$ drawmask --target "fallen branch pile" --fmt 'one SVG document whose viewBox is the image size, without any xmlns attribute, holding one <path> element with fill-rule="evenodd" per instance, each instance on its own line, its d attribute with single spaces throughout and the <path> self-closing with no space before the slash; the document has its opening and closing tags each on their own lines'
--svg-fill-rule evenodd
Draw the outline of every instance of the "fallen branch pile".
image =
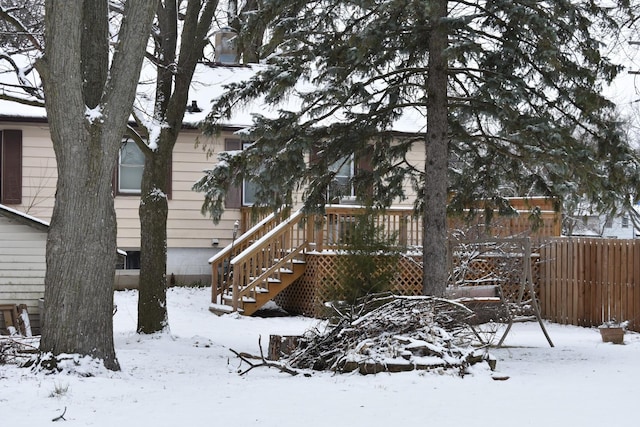
<svg viewBox="0 0 640 427">
<path fill-rule="evenodd" d="M 39 337 L 25 337 L 17 335 L 18 336 L 0 336 L 0 364 L 6 364 L 10 363 L 19 365 L 23 364 L 33 357 L 34 354 L 38 352 L 39 341 Z"/>
<path fill-rule="evenodd" d="M 428 370 L 453 371 L 463 376 L 470 365 L 485 360 L 493 366 L 494 362 L 484 350 L 478 350 L 470 345 L 475 335 L 468 321 L 474 314 L 463 305 L 447 300 L 429 297 L 396 297 L 390 302 L 366 314 L 352 323 L 343 320 L 333 327 L 326 333 L 309 332 L 302 337 L 298 348 L 286 358 L 289 365 L 295 369 L 330 370 L 337 372 L 350 372 L 358 370 L 362 374 L 376 373 L 385 371 L 392 372 L 410 371 L 415 369 Z"/>
</svg>

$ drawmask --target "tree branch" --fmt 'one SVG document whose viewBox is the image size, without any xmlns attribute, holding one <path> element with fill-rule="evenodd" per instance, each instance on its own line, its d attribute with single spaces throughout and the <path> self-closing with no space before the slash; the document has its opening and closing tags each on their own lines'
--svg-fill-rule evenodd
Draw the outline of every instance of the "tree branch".
<svg viewBox="0 0 640 427">
<path fill-rule="evenodd" d="M 232 349 L 229 350 L 233 353 L 244 362 L 248 364 L 249 368 L 243 371 L 239 372 L 239 375 L 243 375 L 247 373 L 253 369 L 259 367 L 263 367 L 276 368 L 282 372 L 287 373 L 293 376 L 297 376 L 300 372 L 288 367 L 284 364 L 276 362 L 269 361 L 264 357 L 263 350 L 261 344 L 261 337 L 260 335 L 258 342 L 260 350 L 260 356 L 256 356 L 245 353 L 238 352 Z M 262 361 L 259 363 L 253 362 L 248 359 L 256 359 Z"/>
</svg>

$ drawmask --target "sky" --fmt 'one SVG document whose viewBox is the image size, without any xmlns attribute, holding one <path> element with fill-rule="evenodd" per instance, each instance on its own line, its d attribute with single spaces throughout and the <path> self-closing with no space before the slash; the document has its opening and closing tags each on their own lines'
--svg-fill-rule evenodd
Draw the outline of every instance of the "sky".
<svg viewBox="0 0 640 427">
<path fill-rule="evenodd" d="M 167 294 L 171 332 L 144 336 L 135 334 L 137 291 L 119 291 L 115 293 L 114 340 L 122 371 L 110 372 L 83 360 L 60 374 L 47 374 L 9 365 L 0 365 L 0 425 L 48 425 L 64 412 L 64 426 L 202 426 L 206 425 L 279 427 L 425 425 L 437 426 L 488 425 L 494 427 L 579 425 L 583 427 L 610 425 L 628 425 L 633 422 L 640 374 L 640 334 L 627 332 L 624 345 L 603 343 L 597 329 L 545 323 L 555 346 L 550 348 L 537 322 L 516 324 L 507 337 L 504 348 L 490 350 L 497 361 L 496 372 L 490 371 L 486 364 L 475 364 L 468 376 L 420 372 L 368 375 L 313 372 L 308 376 L 292 376 L 270 368 L 256 368 L 243 375 L 237 373 L 247 368 L 230 350 L 259 354 L 258 341 L 262 341 L 265 352 L 269 334 L 297 335 L 311 328 L 323 328 L 324 324 L 315 319 L 299 317 L 255 318 L 231 314 L 216 316 L 209 311 L 210 288 L 170 288 Z M 509 378 L 498 381 L 494 377 Z"/>
</svg>

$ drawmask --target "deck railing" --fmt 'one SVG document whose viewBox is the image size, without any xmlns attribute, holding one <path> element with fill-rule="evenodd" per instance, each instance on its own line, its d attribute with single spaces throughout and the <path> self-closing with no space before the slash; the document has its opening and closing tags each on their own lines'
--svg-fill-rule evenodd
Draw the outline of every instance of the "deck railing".
<svg viewBox="0 0 640 427">
<path fill-rule="evenodd" d="M 321 216 L 317 215 L 310 218 L 307 225 L 310 248 L 320 251 L 325 250 L 334 250 L 348 243 L 349 237 L 358 218 L 367 213 L 366 208 L 360 206 L 328 205 L 325 209 L 325 214 Z M 392 207 L 385 210 L 380 215 L 374 215 L 374 224 L 384 238 L 389 239 L 393 238 L 399 247 L 416 247 L 422 245 L 422 220 L 414 215 L 413 209 L 409 207 L 397 208 Z"/>
<path fill-rule="evenodd" d="M 232 307 L 234 311 L 238 310 L 240 301 L 246 301 L 251 302 L 256 301 L 258 293 L 268 292 L 270 284 L 279 282 L 281 271 L 295 261 L 306 248 L 306 235 L 305 228 L 299 225 L 303 217 L 302 211 L 298 211 L 271 230 L 231 260 L 232 272 Z"/>
<path fill-rule="evenodd" d="M 231 260 L 238 254 L 245 250 L 254 243 L 278 225 L 278 218 L 276 214 L 271 214 L 259 222 L 245 233 L 241 235 L 230 244 L 215 255 L 209 260 L 212 270 L 212 302 L 216 303 L 220 302 L 218 297 L 222 294 L 227 286 L 228 280 L 230 274 Z"/>
</svg>

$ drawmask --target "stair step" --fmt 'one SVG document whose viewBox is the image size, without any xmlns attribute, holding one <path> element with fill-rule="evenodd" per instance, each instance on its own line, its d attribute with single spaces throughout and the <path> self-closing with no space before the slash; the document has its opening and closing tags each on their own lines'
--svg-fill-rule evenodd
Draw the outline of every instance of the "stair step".
<svg viewBox="0 0 640 427">
<path fill-rule="evenodd" d="M 292 274 L 293 272 L 293 270 L 283 267 L 278 270 L 280 273 L 287 274 Z M 268 270 L 268 268 L 263 268 L 262 270 L 263 272 Z"/>
<path fill-rule="evenodd" d="M 254 303 L 257 301 L 253 298 L 245 296 L 242 297 L 242 302 L 245 303 Z M 229 296 L 225 296 L 223 297 L 224 301 L 232 302 L 233 300 L 233 298 L 230 294 Z"/>
<path fill-rule="evenodd" d="M 288 261 L 294 264 L 306 264 L 306 262 L 307 261 L 295 258 Z M 276 263 L 282 260 L 280 258 L 276 258 L 272 261 L 275 263 Z"/>
<path fill-rule="evenodd" d="M 267 279 L 268 284 L 269 283 L 277 284 L 281 283 L 281 280 L 275 278 L 269 277 Z M 253 282 L 257 279 L 254 277 L 249 278 L 251 284 Z"/>
<path fill-rule="evenodd" d="M 219 315 L 228 314 L 233 312 L 233 310 L 232 306 L 223 304 L 215 304 L 211 303 L 209 307 L 209 311 L 217 315 Z M 244 310 L 240 309 L 237 311 L 241 312 Z"/>
</svg>

